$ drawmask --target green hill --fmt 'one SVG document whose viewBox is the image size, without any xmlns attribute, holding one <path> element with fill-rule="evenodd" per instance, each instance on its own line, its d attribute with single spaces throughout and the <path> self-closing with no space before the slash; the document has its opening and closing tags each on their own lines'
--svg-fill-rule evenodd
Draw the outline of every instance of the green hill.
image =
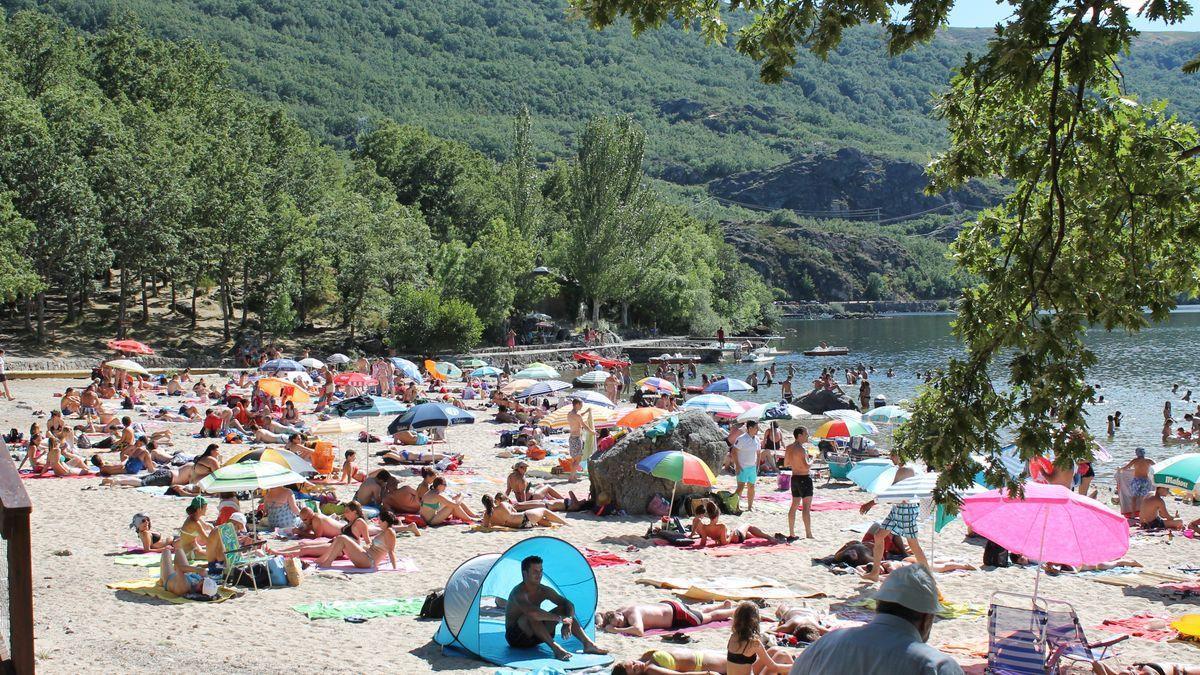
<svg viewBox="0 0 1200 675">
<path fill-rule="evenodd" d="M 756 65 L 729 48 L 706 46 L 698 35 L 677 30 L 651 31 L 636 40 L 623 28 L 598 32 L 568 17 L 563 0 L 397 0 L 389 2 L 246 0 L 1 0 L 9 11 L 37 7 L 88 31 L 103 27 L 115 12 L 133 11 L 154 35 L 175 39 L 191 38 L 218 46 L 228 59 L 234 85 L 285 105 L 307 126 L 342 144 L 360 127 L 381 116 L 419 125 L 499 158 L 507 151 L 510 117 L 526 104 L 534 115 L 534 142 L 543 159 L 562 155 L 583 121 L 598 114 L 631 113 L 648 132 L 648 168 L 653 175 L 684 184 L 777 165 L 814 146 L 855 147 L 879 154 L 922 162 L 943 143 L 942 125 L 929 117 L 929 100 L 968 51 L 980 52 L 990 30 L 952 28 L 929 45 L 889 60 L 873 29 L 854 30 L 826 63 L 803 53 L 792 77 L 780 87 L 758 83 Z M 1193 34 L 1152 35 L 1124 67 L 1133 88 L 1152 96 L 1171 95 L 1180 113 L 1194 120 L 1200 112 L 1200 89 L 1177 69 L 1185 57 L 1200 50 L 1200 38 Z"/>
</svg>

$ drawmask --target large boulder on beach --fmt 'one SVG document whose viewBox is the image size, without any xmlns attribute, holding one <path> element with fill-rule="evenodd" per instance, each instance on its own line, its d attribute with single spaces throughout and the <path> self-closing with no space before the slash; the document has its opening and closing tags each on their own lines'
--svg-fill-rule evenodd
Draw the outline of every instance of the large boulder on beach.
<svg viewBox="0 0 1200 675">
<path fill-rule="evenodd" d="M 792 398 L 792 404 L 814 414 L 821 414 L 831 410 L 858 410 L 856 403 L 848 396 L 824 389 L 810 391 L 803 395 Z"/>
<path fill-rule="evenodd" d="M 647 456 L 665 450 L 683 450 L 700 458 L 716 473 L 728 450 L 726 435 L 705 412 L 697 410 L 688 410 L 676 414 L 678 423 L 673 429 L 660 436 L 647 435 L 647 431 L 657 426 L 653 423 L 631 431 L 611 448 L 590 460 L 587 464 L 593 495 L 607 494 L 616 506 L 631 514 L 644 514 L 651 497 L 657 493 L 670 498 L 673 483 L 636 470 L 636 464 Z M 708 488 L 679 484 L 675 496 L 704 491 Z"/>
</svg>

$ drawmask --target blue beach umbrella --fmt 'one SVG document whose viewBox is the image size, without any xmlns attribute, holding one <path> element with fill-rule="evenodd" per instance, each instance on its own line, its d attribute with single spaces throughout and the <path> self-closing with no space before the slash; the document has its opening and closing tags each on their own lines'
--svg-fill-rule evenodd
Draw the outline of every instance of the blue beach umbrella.
<svg viewBox="0 0 1200 675">
<path fill-rule="evenodd" d="M 371 456 L 370 447 L 371 436 L 370 429 L 370 418 L 401 413 L 407 409 L 407 405 L 394 399 L 371 395 L 362 395 L 357 397 L 346 399 L 330 406 L 331 411 L 339 416 L 354 419 L 361 418 L 365 420 L 367 437 L 366 462 L 366 469 L 369 473 Z"/>
<path fill-rule="evenodd" d="M 475 421 L 473 415 L 462 409 L 449 404 L 437 402 L 426 402 L 414 406 L 393 420 L 388 428 L 388 433 L 393 434 L 400 430 L 450 426 L 460 424 L 469 424 Z"/>
<path fill-rule="evenodd" d="M 752 391 L 753 387 L 745 381 L 733 378 L 725 378 L 709 384 L 708 386 L 703 389 L 704 393 L 722 393 Z"/>
<path fill-rule="evenodd" d="M 404 375 L 420 384 L 425 383 L 417 365 L 406 359 L 395 357 L 389 358 L 394 367 L 400 370 Z"/>
<path fill-rule="evenodd" d="M 493 366 L 484 366 L 475 369 L 468 374 L 472 377 L 494 377 L 500 375 L 503 371 L 500 369 Z"/>
<path fill-rule="evenodd" d="M 259 367 L 258 371 L 269 372 L 294 371 L 304 372 L 307 369 L 300 363 L 294 360 L 281 358 L 268 361 Z"/>
<path fill-rule="evenodd" d="M 545 380 L 531 385 L 514 397 L 518 399 L 524 399 L 535 396 L 544 396 L 553 393 L 570 389 L 571 385 L 565 382 L 558 380 Z"/>
<path fill-rule="evenodd" d="M 899 467 L 895 466 L 889 458 L 871 458 L 856 463 L 846 476 L 866 492 L 877 494 L 890 485 Z"/>
<path fill-rule="evenodd" d="M 454 379 L 462 378 L 463 371 L 456 365 L 450 362 L 442 361 L 437 363 L 437 368 L 439 372 L 448 377 Z"/>
</svg>

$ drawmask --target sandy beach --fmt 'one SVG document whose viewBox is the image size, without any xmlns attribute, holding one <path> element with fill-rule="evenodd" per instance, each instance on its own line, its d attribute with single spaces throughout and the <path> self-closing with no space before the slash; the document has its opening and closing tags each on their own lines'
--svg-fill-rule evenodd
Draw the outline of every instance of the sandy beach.
<svg viewBox="0 0 1200 675">
<path fill-rule="evenodd" d="M 616 553 L 638 564 L 596 569 L 601 610 L 630 601 L 653 601 L 670 597 L 669 592 L 634 583 L 641 577 L 769 576 L 803 594 L 821 592 L 825 597 L 793 602 L 836 612 L 870 595 L 871 588 L 851 575 L 838 576 L 811 561 L 860 536 L 845 529 L 887 513 L 881 505 L 864 518 L 855 510 L 819 511 L 812 516 L 815 539 L 760 550 L 751 555 L 719 557 L 703 551 L 641 545 L 626 550 L 647 527 L 648 517 L 595 517 L 588 513 L 567 515 L 570 525 L 549 531 L 477 533 L 461 525 L 426 529 L 421 537 L 401 537 L 397 554 L 415 560 L 419 572 L 306 576 L 299 587 L 250 592 L 226 602 L 173 604 L 106 588 L 106 583 L 147 577 L 146 569 L 115 564 L 111 558 L 135 538 L 127 525 L 135 511 L 149 513 L 159 531 L 172 533 L 184 522 L 186 500 L 153 496 L 130 488 L 101 488 L 99 478 L 25 480 L 33 504 L 33 562 L 38 668 L 47 673 L 180 671 L 286 673 L 303 664 L 306 670 L 325 672 L 493 673 L 497 666 L 443 652 L 431 639 L 439 623 L 406 617 L 375 618 L 358 625 L 335 619 L 309 620 L 291 606 L 322 601 L 417 597 L 442 586 L 456 566 L 475 555 L 502 551 L 529 534 L 551 534 L 578 546 Z M 1198 599 L 1174 599 L 1150 587 L 1126 588 L 1098 583 L 1091 577 L 1068 574 L 1041 578 L 1041 594 L 1074 603 L 1092 640 L 1116 636 L 1094 628 L 1103 621 L 1147 612 L 1167 618 L 1200 611 Z M 446 448 L 464 453 L 470 474 L 452 477 L 452 491 L 469 494 L 468 503 L 477 509 L 480 495 L 498 490 L 515 459 L 497 457 L 500 426 L 491 422 L 489 413 L 477 412 L 477 424 L 451 427 Z M 992 591 L 1032 592 L 1034 568 L 937 574 L 943 598 L 985 609 Z M 18 402 L 0 402 L 4 430 L 14 427 L 27 434 L 36 410 L 48 411 L 58 406 L 54 393 L 85 382 L 47 379 L 10 382 Z M 1200 542 L 1180 537 L 1135 535 L 1128 554 L 1148 570 L 1167 573 L 1200 561 Z M 1120 662 L 1159 660 L 1200 663 L 1200 648 L 1184 642 L 1156 642 L 1135 638 L 1119 645 Z M 986 650 L 986 618 L 978 616 L 937 621 L 930 644 L 958 644 Z M 965 541 L 960 519 L 937 535 L 931 556 L 981 564 L 982 547 Z M 786 531 L 786 500 L 758 502 L 754 511 L 724 522 L 750 522 L 769 532 Z M 597 641 L 620 658 L 632 658 L 663 643 L 657 638 L 632 638 L 602 634 Z M 198 423 L 161 424 L 173 432 L 176 450 L 197 455 L 209 441 L 192 437 Z M 817 481 L 817 498 L 862 503 L 870 497 L 849 484 L 826 486 Z M 695 631 L 693 647 L 724 650 L 728 629 Z M 1187 521 L 1200 516 L 1200 509 L 1167 500 Z M 775 494 L 775 477 L 760 477 L 759 497 Z M 548 483 L 586 493 L 586 483 L 571 485 L 557 476 Z M 956 654 L 962 663 L 981 669 L 982 658 Z M 344 436 L 337 439 L 341 449 L 364 446 Z M 1099 485 L 1101 500 L 1108 504 L 1112 485 Z M 354 487 L 337 487 L 339 498 L 349 498 Z M 720 486 L 731 490 L 733 477 L 724 475 Z M 223 446 L 226 457 L 239 446 Z"/>
</svg>

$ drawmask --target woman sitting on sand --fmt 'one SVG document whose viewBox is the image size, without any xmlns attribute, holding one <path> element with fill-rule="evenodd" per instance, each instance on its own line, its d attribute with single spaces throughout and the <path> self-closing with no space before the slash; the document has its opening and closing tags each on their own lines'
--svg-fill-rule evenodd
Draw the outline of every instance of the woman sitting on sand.
<svg viewBox="0 0 1200 675">
<path fill-rule="evenodd" d="M 180 533 L 177 544 L 179 549 L 186 555 L 190 557 L 196 557 L 204 555 L 204 544 L 208 539 L 213 527 L 207 523 L 203 519 L 207 512 L 208 503 L 204 497 L 195 496 L 186 508 L 187 517 L 180 529 Z"/>
<path fill-rule="evenodd" d="M 146 552 L 154 552 L 163 550 L 174 544 L 174 539 L 153 531 L 150 517 L 143 513 L 136 513 L 131 520 L 130 527 L 138 538 L 142 550 Z"/>
<path fill-rule="evenodd" d="M 755 673 L 785 675 L 791 666 L 792 659 L 790 655 L 780 654 L 785 658 L 780 662 L 775 661 L 764 644 L 760 628 L 760 615 L 758 606 L 751 602 L 743 601 L 736 607 L 732 618 L 731 635 L 727 643 L 727 675 L 751 675 Z"/>
<path fill-rule="evenodd" d="M 88 473 L 87 467 L 81 458 L 66 453 L 63 445 L 59 439 L 51 436 L 49 441 L 45 467 L 51 471 L 57 476 L 73 476 Z"/>
<path fill-rule="evenodd" d="M 284 404 L 283 411 L 280 418 L 281 424 L 297 430 L 303 429 L 306 425 L 292 400 L 287 400 Z"/>
<path fill-rule="evenodd" d="M 298 515 L 300 510 L 292 490 L 287 487 L 276 487 L 266 491 L 263 498 L 263 502 L 267 515 L 267 525 L 272 529 L 283 529 L 290 530 L 300 526 L 300 521 Z"/>
<path fill-rule="evenodd" d="M 460 497 L 453 501 L 442 494 L 446 487 L 446 480 L 439 476 L 431 482 L 429 490 L 421 499 L 419 514 L 429 526 L 439 526 L 452 517 L 472 523 L 476 522 L 479 517 L 463 504 Z"/>
<path fill-rule="evenodd" d="M 536 526 L 551 527 L 555 525 L 567 525 L 566 521 L 545 508 L 536 508 L 518 512 L 505 502 L 496 503 L 490 495 L 483 495 L 482 500 L 484 511 L 482 521 L 483 527 L 505 527 L 521 529 L 529 529 Z"/>
<path fill-rule="evenodd" d="M 564 495 L 548 485 L 535 488 L 526 477 L 528 472 L 529 464 L 522 460 L 513 465 L 513 469 L 507 478 L 506 496 L 511 494 L 517 502 L 537 499 L 548 500 L 564 500 Z"/>
<path fill-rule="evenodd" d="M 322 557 L 316 561 L 319 566 L 327 567 L 343 555 L 350 559 L 356 568 L 366 569 L 377 568 L 385 556 L 390 560 L 393 569 L 397 568 L 395 552 L 396 536 L 391 528 L 399 522 L 394 514 L 385 509 L 380 512 L 379 519 L 384 528 L 364 546 L 357 540 L 344 534 L 336 537 L 330 544 L 328 549 Z"/>
<path fill-rule="evenodd" d="M 739 544 L 753 538 L 782 543 L 779 538 L 769 535 L 756 526 L 745 524 L 735 527 L 731 530 L 724 524 L 719 522 L 720 512 L 715 503 L 706 499 L 697 509 L 691 525 L 693 533 L 699 538 L 698 547 L 702 548 L 707 545 L 707 541 L 711 539 L 714 545 Z M 703 522 L 705 518 L 709 519 L 707 523 Z"/>
</svg>

